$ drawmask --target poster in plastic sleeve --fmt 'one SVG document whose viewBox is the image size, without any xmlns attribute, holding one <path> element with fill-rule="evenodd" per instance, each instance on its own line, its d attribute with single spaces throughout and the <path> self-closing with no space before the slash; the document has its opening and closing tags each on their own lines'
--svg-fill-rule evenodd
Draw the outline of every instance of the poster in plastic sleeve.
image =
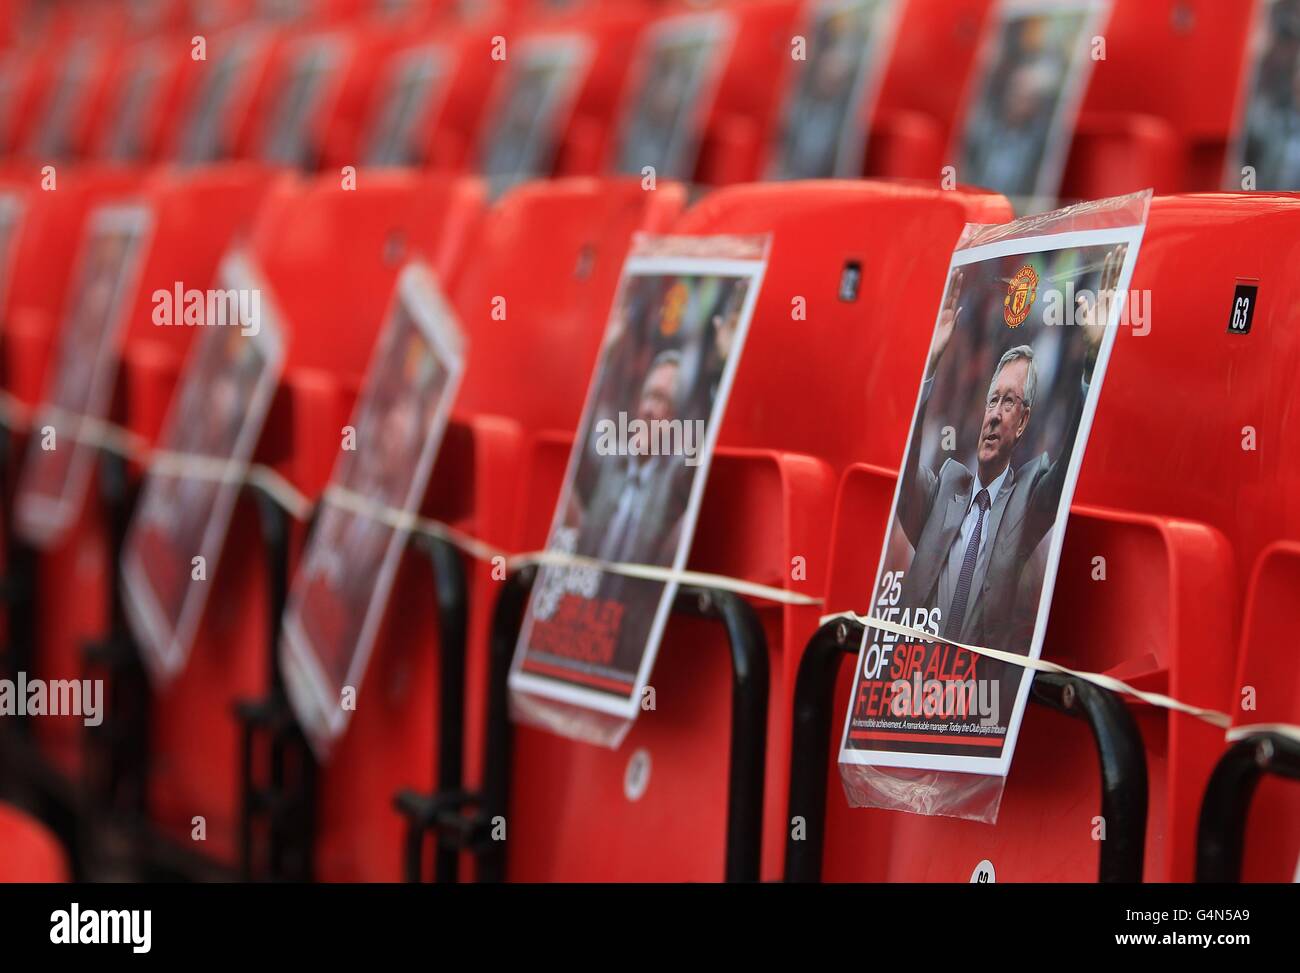
<svg viewBox="0 0 1300 973">
<path fill-rule="evenodd" d="M 236 253 L 222 262 L 218 287 L 224 303 L 196 337 L 174 398 L 123 546 L 122 563 L 125 611 L 154 684 L 163 686 L 185 667 L 221 559 L 225 538 L 244 479 L 277 386 L 284 355 L 284 334 L 269 292 L 247 259 Z"/>
<path fill-rule="evenodd" d="M 57 543 L 81 513 L 98 451 L 91 439 L 95 425 L 105 420 L 111 405 L 121 339 L 129 305 L 135 293 L 153 214 L 142 206 L 110 206 L 97 209 L 89 218 L 78 256 L 68 303 L 63 319 L 45 400 L 36 412 L 17 490 L 14 525 L 19 536 L 36 547 L 47 548 Z"/>
<path fill-rule="evenodd" d="M 75 38 L 62 53 L 47 95 L 41 103 L 37 122 L 30 128 L 24 155 L 34 159 L 57 161 L 76 157 L 76 130 L 88 108 L 98 63 L 108 53 L 89 37 Z"/>
<path fill-rule="evenodd" d="M 956 151 L 956 177 L 959 183 L 993 189 L 1013 199 L 1022 213 L 1048 208 L 1057 197 L 1077 114 L 1092 67 L 1099 37 L 1110 11 L 1110 0 L 1002 0 L 986 34 Z"/>
<path fill-rule="evenodd" d="M 511 50 L 505 83 L 496 104 L 483 151 L 481 170 L 494 197 L 520 182 L 549 175 L 563 131 L 591 57 L 591 43 L 580 35 L 554 35 L 531 38 L 520 42 Z"/>
<path fill-rule="evenodd" d="M 108 114 L 110 119 L 100 152 L 104 160 L 118 163 L 140 162 L 150 149 L 148 132 L 145 127 L 154 108 L 165 94 L 163 90 L 166 67 L 165 54 L 160 42 L 157 46 L 141 48 L 134 52 L 132 64 L 116 93 Z"/>
<path fill-rule="evenodd" d="M 352 709 L 345 699 L 346 689 L 359 693 L 410 530 L 410 521 L 420 507 L 465 364 L 464 341 L 455 317 L 439 293 L 434 276 L 419 264 L 410 264 L 402 272 L 388 322 L 379 341 L 331 478 L 289 593 L 279 650 L 289 699 L 317 756 L 324 759 L 345 728 Z"/>
<path fill-rule="evenodd" d="M 615 748 L 636 718 L 677 588 L 676 580 L 648 578 L 617 570 L 632 565 L 680 571 L 685 567 L 714 446 L 766 266 L 767 237 L 638 237 L 627 259 L 546 547 L 568 563 L 544 563 L 538 570 L 517 645 L 509 680 L 513 717 L 570 736 Z"/>
<path fill-rule="evenodd" d="M 1003 226 L 969 227 L 951 259 L 868 610 L 870 619 L 927 634 L 925 639 L 868 624 L 861 644 L 839 752 L 841 773 L 850 803 L 994 821 L 1033 676 L 1024 666 L 968 650 L 973 647 L 1037 659 L 1041 651 L 1070 504 L 1112 347 L 1121 326 L 1141 333 L 1143 302 L 1125 298 L 1145 226 L 1149 192 L 1078 206 Z"/>
<path fill-rule="evenodd" d="M 617 143 L 616 172 L 642 177 L 650 166 L 658 179 L 690 180 L 694 170 L 706 117 L 714 99 L 722 66 L 726 63 L 734 29 L 731 19 L 718 13 L 674 17 L 651 28 L 641 46 L 632 97 L 625 109 Z"/>
<path fill-rule="evenodd" d="M 416 166 L 426 161 L 422 141 L 427 134 L 422 127 L 431 120 L 434 106 L 446 93 L 449 54 L 437 45 L 423 45 L 406 52 L 395 58 L 388 70 L 379 101 L 380 105 L 365 140 L 365 161 L 370 166 Z"/>
<path fill-rule="evenodd" d="M 795 68 L 771 159 L 770 178 L 778 179 L 856 178 L 862 175 L 866 137 L 865 126 L 889 56 L 897 18 L 905 0 L 820 0 L 810 5 L 801 36 L 806 47 L 802 58 L 791 57 Z"/>
<path fill-rule="evenodd" d="M 345 60 L 350 54 L 346 41 L 336 35 L 303 40 L 290 57 L 288 74 L 280 83 L 267 125 L 263 131 L 261 157 L 264 162 L 306 168 L 315 167 L 319 161 L 312 156 L 313 130 L 321 113 L 338 94 L 340 78 Z"/>
<path fill-rule="evenodd" d="M 231 122 L 240 104 L 250 98 L 267 55 L 269 40 L 260 27 L 234 27 L 223 33 L 222 42 L 211 51 L 209 66 L 196 83 L 196 92 L 188 101 L 175 149 L 177 161 L 189 165 L 217 162 L 231 153 Z"/>
<path fill-rule="evenodd" d="M 1237 136 L 1225 175 L 1224 188 L 1230 190 L 1300 190 L 1300 2 L 1296 0 L 1261 0 L 1256 7 L 1251 52 L 1246 68 L 1247 77 L 1238 113 Z"/>
</svg>

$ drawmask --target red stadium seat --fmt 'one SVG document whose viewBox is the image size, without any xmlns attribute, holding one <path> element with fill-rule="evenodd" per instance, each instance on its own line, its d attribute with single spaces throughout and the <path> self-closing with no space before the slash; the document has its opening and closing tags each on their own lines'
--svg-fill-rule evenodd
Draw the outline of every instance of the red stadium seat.
<svg viewBox="0 0 1300 973">
<path fill-rule="evenodd" d="M 1285 442 L 1285 405 L 1289 400 L 1289 364 L 1296 354 L 1293 303 L 1280 288 L 1289 287 L 1288 244 L 1300 215 L 1300 198 L 1290 194 L 1247 193 L 1156 198 L 1132 284 L 1133 292 L 1148 301 L 1149 334 L 1120 333 L 1080 478 L 1078 500 L 1091 505 L 1129 509 L 1204 523 L 1228 537 L 1235 564 L 1233 588 L 1223 594 L 1235 607 L 1231 617 L 1239 620 L 1254 563 L 1271 542 L 1297 537 L 1300 521 L 1285 498 L 1297 481 L 1287 457 L 1269 452 L 1268 443 Z M 1249 334 L 1232 334 L 1229 329 L 1238 283 L 1259 283 L 1259 300 Z M 1206 390 L 1172 416 L 1170 406 L 1152 401 L 1151 389 L 1194 388 Z M 1208 437 L 1201 449 L 1186 449 L 1187 433 L 1170 434 L 1169 429 L 1204 428 Z M 1218 491 L 1201 488 L 1212 479 L 1224 479 L 1232 488 Z"/>
<path fill-rule="evenodd" d="M 1092 881 L 1099 875 L 1099 853 L 1115 854 L 1103 862 L 1102 876 L 1119 877 L 1123 856 L 1145 864 L 1148 881 L 1188 876 L 1199 785 L 1196 767 L 1177 760 L 1180 753 L 1198 754 L 1201 771 L 1218 731 L 1190 718 L 1149 707 L 1135 708 L 1145 755 L 1117 750 L 1107 756 L 1128 770 L 1146 760 L 1145 776 L 1126 792 L 1101 786 L 1095 745 L 1084 728 L 1057 711 L 1056 700 L 1039 692 L 1044 676 L 1035 683 L 1035 702 L 1049 700 L 1052 706 L 1028 708 L 996 824 L 847 807 L 836 766 L 838 734 L 825 741 L 830 769 L 826 782 L 826 845 L 821 874 L 829 881 L 968 881 L 981 861 L 993 862 L 998 881 Z M 1222 699 L 1231 617 L 1206 591 L 1231 587 L 1231 553 L 1221 534 L 1200 523 L 1081 505 L 1079 488 L 1062 556 L 1043 658 L 1081 670 L 1104 672 L 1140 688 L 1209 706 Z M 828 609 L 863 610 L 874 582 L 874 559 L 863 554 L 879 550 L 893 499 L 896 471 L 863 464 L 851 469 L 840 486 Z M 843 666 L 836 681 L 831 728 L 838 727 L 852 682 L 852 664 Z M 1093 581 L 1096 556 L 1105 557 L 1109 585 Z M 1095 838 L 1098 814 L 1108 820 L 1105 845 Z M 855 629 L 849 648 L 856 649 L 862 630 Z M 1129 586 L 1122 579 L 1139 576 L 1142 582 Z M 1091 442 L 1104 434 L 1096 423 Z M 791 804 L 791 815 L 807 812 Z"/>
<path fill-rule="evenodd" d="M 378 71 L 378 78 L 372 89 L 359 146 L 360 165 L 420 165 L 444 172 L 463 172 L 469 165 L 496 63 L 490 59 L 491 33 L 474 27 L 407 34 L 395 39 Z"/>
<path fill-rule="evenodd" d="M 420 254 L 441 274 L 452 273 L 461 254 L 460 242 L 476 220 L 481 198 L 475 185 L 398 173 L 370 176 L 354 191 L 344 191 L 335 175 L 277 187 L 266 199 L 254 227 L 249 253 L 274 296 L 286 333 L 285 371 L 256 454 L 308 497 L 319 497 L 337 453 L 339 431 L 345 423 L 397 274 L 406 259 Z M 187 840 L 195 813 L 207 821 L 207 857 L 230 867 L 240 853 L 241 791 L 241 735 L 231 711 L 239 701 L 264 699 L 270 690 L 273 670 L 268 621 L 277 626 L 281 608 L 272 594 L 271 561 L 286 569 L 260 528 L 252 491 L 244 491 L 225 542 L 226 555 L 213 578 L 214 589 L 186 667 L 155 701 L 150 715 L 152 768 L 148 811 L 159 829 L 174 840 Z M 346 277 L 347 287 L 330 284 Z"/>
<path fill-rule="evenodd" d="M 1273 452 L 1267 444 L 1283 441 L 1289 382 L 1281 378 L 1297 355 L 1286 246 L 1300 220 L 1300 199 L 1286 194 L 1227 194 L 1156 199 L 1133 283 L 1135 291 L 1150 291 L 1151 331 L 1143 337 L 1121 335 L 1132 350 L 1114 358 L 1079 484 L 1080 501 L 1141 510 L 1202 524 L 1228 539 L 1231 572 L 1193 575 L 1205 613 L 1212 607 L 1226 618 L 1216 624 L 1198 623 L 1154 671 L 1167 667 L 1171 696 L 1231 713 L 1238 722 L 1258 722 L 1242 710 L 1233 686 L 1234 673 L 1246 683 L 1246 656 L 1235 653 L 1239 636 L 1243 651 L 1276 652 L 1275 642 L 1256 642 L 1242 626 L 1242 605 L 1270 603 L 1270 612 L 1282 611 L 1276 601 L 1263 602 L 1262 579 L 1279 565 L 1264 556 L 1275 542 L 1300 537 L 1300 525 L 1286 497 L 1297 480 L 1288 455 Z M 1222 746 L 1219 730 L 1182 715 L 1165 715 L 1169 728 L 1170 870 L 1148 876 L 1191 880 L 1195 823 L 1201 792 Z M 1229 328 L 1240 281 L 1258 283 L 1260 297 L 1249 334 L 1233 334 Z M 1155 405 L 1142 388 L 1199 387 L 1206 394 L 1174 414 Z M 1203 448 L 1186 449 L 1191 429 L 1204 430 Z M 1231 485 L 1222 493 L 1197 487 L 1214 480 Z"/>
<path fill-rule="evenodd" d="M 961 100 L 974 66 L 984 26 L 994 0 L 906 0 L 871 125 L 865 161 L 866 175 L 937 180 L 948 148 L 960 122 Z"/>
<path fill-rule="evenodd" d="M 38 52 L 17 50 L 7 47 L 0 57 L 0 93 L 3 97 L 3 106 L 0 110 L 0 151 L 6 158 L 13 151 L 19 134 L 26 131 L 28 118 L 39 93 L 44 71 L 48 69 L 48 62 Z"/>
<path fill-rule="evenodd" d="M 152 293 L 160 287 L 169 291 L 177 280 L 208 285 L 221 252 L 249 221 L 267 180 L 260 169 L 245 168 L 213 169 L 195 177 L 161 174 L 130 191 L 100 192 L 94 197 L 100 203 L 136 201 L 150 208 L 153 224 L 143 260 L 139 287 L 129 300 L 113 417 L 125 422 L 134 414 L 140 427 L 169 392 L 192 329 L 154 327 Z M 111 634 L 114 559 L 109 515 L 96 496 L 95 477 L 80 517 L 63 540 L 37 557 L 35 578 L 33 674 L 48 679 L 78 679 L 83 677 L 83 644 Z M 63 773 L 74 777 L 82 765 L 83 725 L 76 716 L 63 716 L 41 719 L 35 733 L 48 760 Z M 40 374 L 36 358 L 46 356 L 59 334 L 37 335 L 21 332 L 9 338 L 11 346 L 26 348 L 20 360 L 26 377 Z"/>
<path fill-rule="evenodd" d="M 623 254 L 635 230 L 662 230 L 682 206 L 684 193 L 670 184 L 647 194 L 636 181 L 578 179 L 526 185 L 503 196 L 466 247 L 465 267 L 450 292 L 469 346 L 467 368 L 425 503 L 426 514 L 501 547 L 509 541 L 517 515 L 516 500 L 525 436 L 540 429 L 577 422 L 586 377 L 596 357 L 604 312 L 617 284 Z M 482 775 L 479 760 L 488 683 L 487 634 L 499 581 L 490 562 L 472 562 L 465 568 L 467 649 L 462 665 L 464 691 L 443 684 L 446 656 L 424 566 L 409 556 L 380 636 L 349 729 L 321 774 L 317 874 L 324 880 L 392 880 L 402 876 L 404 833 L 392 799 L 401 790 L 459 787 L 463 760 L 467 785 L 476 787 Z M 412 830 L 405 863 L 408 876 L 416 877 L 423 854 L 422 820 Z M 442 707 L 464 709 L 453 738 L 442 739 Z M 491 311 L 497 298 L 504 301 L 506 320 L 496 320 Z M 450 877 L 446 855 L 433 874 L 440 879 Z M 374 692 L 385 692 L 383 706 L 365 704 Z"/>
<path fill-rule="evenodd" d="M 547 32 L 580 27 L 594 42 L 593 59 L 561 137 L 555 165 L 555 173 L 562 176 L 593 175 L 600 171 L 603 152 L 617 120 L 637 39 L 650 13 L 638 1 L 621 4 L 590 4 L 586 11 L 579 10 L 575 15 L 547 22 Z"/>
<path fill-rule="evenodd" d="M 617 7 L 537 20 L 519 30 L 503 35 L 508 43 L 506 60 L 488 60 L 492 67 L 493 93 L 485 108 L 485 123 L 480 130 L 476 167 L 483 174 L 495 132 L 494 123 L 503 117 L 511 98 L 520 97 L 517 69 L 527 64 L 528 52 L 563 46 L 575 52 L 575 62 L 570 76 L 574 85 L 569 105 L 560 105 L 552 119 L 555 131 L 541 133 L 536 137 L 542 140 L 541 159 L 546 169 L 533 174 L 537 177 L 597 175 L 619 107 L 627 72 L 643 20 L 641 12 Z M 523 91 L 537 88 L 535 79 L 525 77 Z M 491 50 L 484 38 L 482 51 Z"/>
<path fill-rule="evenodd" d="M 871 399 L 862 373 L 898 376 L 898 352 L 911 348 L 919 365 L 933 309 L 914 295 L 941 287 L 949 251 L 968 220 L 997 222 L 1010 216 L 1003 198 L 865 183 L 797 183 L 719 190 L 684 215 L 672 232 L 691 234 L 773 234 L 769 264 L 723 426 L 688 566 L 816 595 L 821 590 L 834 474 L 854 452 L 843 431 L 859 427 L 875 442 L 881 428 L 900 444 L 905 437 L 911 391 L 878 383 Z M 771 690 L 746 697 L 758 701 L 755 749 L 728 750 L 731 674 L 724 636 L 696 619 L 671 619 L 653 677 L 660 708 L 644 714 L 615 751 L 569 741 L 523 725 L 513 727 L 506 875 L 513 880 L 706 880 L 779 875 L 788 744 L 788 677 L 819 613 L 817 606 L 757 607 L 768 645 Z M 541 438 L 520 500 L 523 516 L 519 547 L 531 550 L 544 544 L 572 438 L 571 432 Z M 633 803 L 622 793 L 626 767 L 644 750 L 653 773 L 645 795 Z M 807 578 L 791 581 L 791 566 L 798 557 L 807 563 Z M 839 299 L 865 266 L 854 300 Z M 775 388 L 798 390 L 770 408 Z M 881 419 L 867 430 L 860 423 L 868 413 Z M 890 227 L 889 233 L 863 233 L 863 227 Z"/>
<path fill-rule="evenodd" d="M 26 126 L 18 135 L 18 151 L 27 158 L 44 164 L 86 158 L 95 119 L 103 110 L 117 62 L 121 55 L 112 43 L 98 38 L 77 37 L 44 53 L 57 60 L 52 73 L 43 86 Z"/>
<path fill-rule="evenodd" d="M 1076 137 L 1076 151 L 1096 154 L 1089 160 L 1078 159 L 1070 178 L 1078 179 L 1074 193 L 1087 198 L 1105 177 L 1103 166 L 1115 164 L 1104 143 L 1115 139 L 1116 125 L 1107 121 L 1118 112 L 1147 117 L 1147 121 L 1130 121 L 1130 127 L 1170 128 L 1178 140 L 1178 182 L 1170 191 L 1199 191 L 1223 189 L 1224 166 L 1247 76 L 1254 3 L 1224 4 L 1209 0 L 1128 0 L 1119 4 L 1107 32 L 1107 61 L 1096 62 Z"/>
<path fill-rule="evenodd" d="M 1117 0 L 1100 34 L 1106 45 L 1104 59 L 1094 60 L 1074 130 L 1060 194 L 1062 199 L 1099 198 L 1152 187 L 1158 192 L 1214 188 L 1221 184 L 1224 153 L 1231 136 L 1251 12 L 1248 4 L 1226 5 L 1207 0 Z M 866 174 L 936 179 L 961 126 L 961 116 L 975 79 L 982 36 L 996 24 L 994 0 L 910 0 L 905 8 L 871 128 Z"/>
<path fill-rule="evenodd" d="M 780 75 L 771 66 L 787 55 L 798 6 L 791 0 L 757 0 L 751 3 L 722 4 L 701 11 L 684 3 L 673 4 L 668 14 L 649 23 L 643 31 L 613 139 L 606 156 L 605 168 L 639 176 L 643 166 L 628 159 L 620 171 L 619 148 L 623 143 L 637 100 L 663 86 L 650 75 L 652 44 L 661 31 L 675 31 L 688 24 L 712 24 L 719 40 L 704 62 L 716 75 L 714 85 L 703 85 L 700 103 L 696 105 L 697 124 L 687 126 L 686 143 L 698 146 L 698 152 L 686 151 L 682 156 L 682 172 L 657 172 L 657 178 L 683 179 L 715 186 L 757 178 L 776 121 L 780 95 L 775 82 Z"/>
<path fill-rule="evenodd" d="M 259 104 L 254 109 L 256 117 L 244 154 L 262 161 L 313 170 L 357 164 L 363 112 L 383 58 L 384 36 L 354 31 L 334 30 L 284 37 L 278 48 Z"/>
<path fill-rule="evenodd" d="M 138 173 L 70 167 L 58 172 L 54 191 L 42 190 L 43 178 L 36 166 L 10 166 L 0 185 L 16 207 L 17 222 L 9 229 L 0 307 L 0 387 L 24 407 L 32 408 L 41 400 L 47 366 L 57 338 L 61 313 L 86 219 L 98 205 L 135 189 L 140 182 Z M 27 671 L 38 652 L 35 603 L 37 563 L 34 552 L 12 533 L 13 488 L 17 481 L 16 468 L 25 452 L 26 436 L 20 428 L 6 430 L 1 458 L 5 479 L 3 528 L 6 624 L 6 671 Z M 65 731 L 64 720 L 40 720 L 40 730 L 47 745 Z M 75 758 L 68 752 L 62 768 L 72 771 Z"/>
<path fill-rule="evenodd" d="M 149 162 L 160 158 L 192 86 L 199 77 L 198 62 L 193 59 L 190 37 L 168 36 L 149 38 L 138 42 L 123 52 L 109 85 L 109 91 L 89 138 L 88 155 L 92 158 L 118 163 Z"/>
<path fill-rule="evenodd" d="M 1206 0 L 1118 0 L 1105 31 L 1106 58 L 1096 62 L 1080 112 L 1061 197 L 1091 199 L 1150 188 L 1162 193 L 1221 188 L 1226 149 L 1231 137 L 1251 17 L 1251 4 L 1221 4 Z"/>
<path fill-rule="evenodd" d="M 186 91 L 172 123 L 166 156 L 180 163 L 193 164 L 222 161 L 245 155 L 255 121 L 263 109 L 271 69 L 279 46 L 277 36 L 263 27 L 248 23 L 203 35 L 203 58 L 185 63 L 184 74 L 188 76 Z"/>
<path fill-rule="evenodd" d="M 4 388 L 30 406 L 39 400 L 48 358 L 85 219 L 96 205 L 133 191 L 142 179 L 138 172 L 108 168 L 70 167 L 56 171 L 52 184 L 35 164 L 7 166 L 0 180 L 0 191 L 15 193 L 21 213 L 9 244 L 0 312 L 0 354 L 5 362 Z M 46 192 L 46 184 L 56 188 Z"/>
<path fill-rule="evenodd" d="M 1201 809 L 1197 872 L 1199 881 L 1293 882 L 1300 867 L 1300 791 L 1296 741 L 1276 732 L 1274 725 L 1300 726 L 1300 668 L 1293 652 L 1285 651 L 1296 617 L 1294 592 L 1300 576 L 1300 543 L 1288 539 L 1269 546 L 1257 559 L 1248 594 L 1236 678 L 1237 692 L 1230 697 L 1236 741 L 1228 747 L 1206 787 Z"/>
<path fill-rule="evenodd" d="M 1262 443 L 1279 441 L 1283 394 L 1270 368 L 1294 355 L 1289 301 L 1275 297 L 1288 279 L 1281 240 L 1289 239 L 1298 212 L 1291 196 L 1221 196 L 1156 198 L 1133 279 L 1130 301 L 1145 301 L 1146 317 L 1119 333 L 1078 483 L 1043 657 L 1078 669 L 1108 673 L 1144 690 L 1165 693 L 1192 705 L 1230 712 L 1239 605 L 1249 577 L 1242 572 L 1274 538 L 1295 536 L 1294 516 L 1282 499 L 1287 468 L 1243 446 L 1248 426 L 1255 427 Z M 1084 880 L 1096 877 L 1099 843 L 1091 841 L 1091 819 L 1109 793 L 1098 785 L 1093 749 L 1053 713 L 1029 710 L 997 827 L 845 808 L 833 770 L 828 783 L 826 877 L 846 880 L 966 880 L 981 859 L 993 862 L 1000 880 Z M 1193 874 L 1197 812 L 1205 781 L 1222 749 L 1220 729 L 1181 713 L 1132 702 L 1127 707 L 1140 728 L 1150 786 L 1149 829 L 1124 851 L 1148 880 L 1190 881 Z M 869 524 L 878 544 L 893 492 L 895 456 L 851 471 L 841 485 L 828 609 L 863 608 L 873 568 L 853 552 L 875 549 L 858 525 Z M 1269 299 L 1259 307 L 1249 336 L 1228 329 L 1238 279 L 1257 279 Z M 1151 392 L 1159 388 L 1197 388 L 1176 410 Z M 1108 582 L 1093 581 L 1093 557 L 1106 557 Z M 848 675 L 841 672 L 836 707 L 847 694 Z M 1125 823 L 1109 820 L 1112 842 Z M 1223 491 L 1203 489 L 1211 481 L 1226 485 Z"/>
</svg>

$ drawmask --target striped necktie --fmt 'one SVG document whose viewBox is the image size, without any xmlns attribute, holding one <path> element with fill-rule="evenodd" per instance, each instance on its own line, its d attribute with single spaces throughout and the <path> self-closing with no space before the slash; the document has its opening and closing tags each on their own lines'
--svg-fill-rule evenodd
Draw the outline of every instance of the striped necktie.
<svg viewBox="0 0 1300 973">
<path fill-rule="evenodd" d="M 985 514 L 991 504 L 987 489 L 981 489 L 974 500 L 979 511 L 976 524 L 966 548 L 957 584 L 953 596 L 951 610 L 944 629 L 944 637 L 952 641 L 959 636 L 966 612 L 969 595 L 979 551 Z"/>
</svg>

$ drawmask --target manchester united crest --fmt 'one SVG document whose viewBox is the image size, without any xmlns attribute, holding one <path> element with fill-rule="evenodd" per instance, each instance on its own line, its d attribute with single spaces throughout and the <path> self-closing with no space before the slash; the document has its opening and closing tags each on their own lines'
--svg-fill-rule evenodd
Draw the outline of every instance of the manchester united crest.
<svg viewBox="0 0 1300 973">
<path fill-rule="evenodd" d="M 1008 327 L 1015 328 L 1021 325 L 1026 319 L 1035 299 L 1039 277 L 1031 266 L 1025 265 L 1011 279 L 1004 301 L 1004 318 Z"/>
<path fill-rule="evenodd" d="M 669 290 L 664 298 L 659 328 L 661 335 L 668 337 L 675 335 L 680 327 L 681 321 L 690 297 L 689 289 L 684 282 L 678 281 Z"/>
</svg>

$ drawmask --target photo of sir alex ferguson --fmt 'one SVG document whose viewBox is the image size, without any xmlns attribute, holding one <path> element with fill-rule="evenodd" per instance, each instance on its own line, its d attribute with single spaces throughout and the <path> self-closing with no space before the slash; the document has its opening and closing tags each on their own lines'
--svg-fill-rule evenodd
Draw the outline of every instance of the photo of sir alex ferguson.
<svg viewBox="0 0 1300 973">
<path fill-rule="evenodd" d="M 1255 171 L 1254 188 L 1265 190 L 1292 190 L 1300 188 L 1300 3 L 1295 0 L 1270 0 L 1261 8 L 1262 22 L 1254 78 L 1248 94 L 1241 158 L 1227 175 L 1227 189 L 1241 189 L 1243 180 L 1242 166 L 1252 166 Z"/>
<path fill-rule="evenodd" d="M 1059 148 L 1069 143 L 1070 120 L 1065 116 L 1077 107 L 1077 96 L 1091 66 L 1089 43 L 1097 6 L 1084 3 L 1066 5 L 1006 3 L 1002 9 L 993 42 L 967 111 L 957 167 L 958 181 L 990 188 L 1011 197 L 1055 197 L 1065 157 Z"/>
<path fill-rule="evenodd" d="M 27 542 L 42 548 L 57 543 L 81 511 L 95 460 L 95 447 L 82 440 L 85 421 L 101 420 L 109 407 L 116 373 L 117 352 L 151 217 L 144 207 L 103 207 L 92 216 L 81 250 L 70 302 L 66 310 L 50 386 L 37 418 L 35 434 L 30 437 L 17 489 L 15 529 Z M 47 426 L 54 434 L 49 441 L 38 431 Z"/>
<path fill-rule="evenodd" d="M 165 449 L 178 454 L 220 462 L 234 453 L 244 419 L 244 410 L 258 383 L 263 366 L 253 344 L 233 329 L 204 333 L 197 346 L 191 379 L 181 389 L 175 421 Z M 210 511 L 224 485 L 216 477 L 154 471 L 140 503 L 133 542 L 149 548 L 142 560 L 173 626 L 178 618 L 188 583 L 190 559 L 199 553 L 211 559 L 212 552 L 203 545 Z"/>
<path fill-rule="evenodd" d="M 359 690 L 395 581 L 410 529 L 393 515 L 414 514 L 422 500 L 463 369 L 464 344 L 454 320 L 430 290 L 434 285 L 415 264 L 402 277 L 396 302 L 372 359 L 352 420 L 352 440 L 345 440 L 289 592 L 279 649 L 289 698 L 319 757 L 324 757 L 345 726 L 348 713 L 339 704 L 345 686 Z"/>
<path fill-rule="evenodd" d="M 1123 244 L 1016 254 L 959 266 L 951 274 L 936 325 L 909 444 L 900 475 L 893 523 L 886 544 L 880 590 L 873 593 L 873 615 L 934 634 L 938 642 L 914 646 L 873 629 L 867 639 L 893 645 L 893 656 L 920 663 L 911 669 L 889 666 L 873 680 L 862 678 L 855 699 L 868 702 L 852 718 L 862 720 L 847 745 L 864 749 L 994 756 L 1011 716 L 1023 668 L 967 653 L 944 642 L 956 642 L 1026 655 L 1031 651 L 1052 534 L 1063 521 L 1068 475 L 1112 299 L 1127 249 Z M 875 717 L 889 718 L 889 689 L 907 671 L 920 671 L 927 678 L 989 680 L 997 696 L 993 729 L 974 730 L 977 715 L 941 712 L 926 724 L 948 723 L 944 733 L 877 731 Z"/>
<path fill-rule="evenodd" d="M 424 133 L 422 126 L 429 120 L 430 108 L 441 85 L 445 84 L 448 67 L 444 62 L 445 55 L 435 46 L 417 48 L 397 59 L 384 83 L 378 110 L 366 138 L 365 164 L 372 166 L 417 166 L 424 162 L 425 150 L 419 140 Z"/>
<path fill-rule="evenodd" d="M 627 277 L 612 319 L 548 548 L 609 563 L 671 567 L 689 538 L 689 513 L 693 487 L 704 466 L 708 431 L 720 418 L 723 379 L 740 348 L 744 309 L 752 280 L 743 276 L 658 274 Z M 659 607 L 668 590 L 665 583 L 585 566 L 544 566 L 538 575 L 515 662 L 517 671 L 625 699 L 634 691 Z"/>
<path fill-rule="evenodd" d="M 577 86 L 584 71 L 589 54 L 582 38 L 575 36 L 552 36 L 521 44 L 513 53 L 510 68 L 481 149 L 480 173 L 487 179 L 494 197 L 524 181 L 545 176 L 550 170 Z"/>
<path fill-rule="evenodd" d="M 187 662 L 215 578 L 242 481 L 261 432 L 284 356 L 283 333 L 267 301 L 259 301 L 254 332 L 230 325 L 207 325 L 195 338 L 129 526 L 122 551 L 123 593 L 128 619 L 152 678 L 161 686 L 178 674 Z M 217 285 L 231 294 L 261 292 L 261 284 L 241 257 L 229 257 L 223 264 Z"/>
<path fill-rule="evenodd" d="M 851 178 L 861 175 L 862 153 L 864 141 L 863 96 L 872 79 L 873 61 L 881 59 L 881 36 L 892 13 L 893 0 L 823 0 L 812 9 L 807 55 L 783 112 L 771 176 L 777 179 Z"/>
<path fill-rule="evenodd" d="M 695 165 L 705 98 L 712 95 L 708 89 L 718 60 L 723 56 L 722 43 L 726 30 L 726 21 L 716 16 L 690 16 L 667 24 L 648 37 L 641 57 L 643 66 L 634 100 L 627 106 L 621 125 L 616 160 L 617 173 L 641 176 L 646 166 L 652 167 L 659 179 L 691 179 Z"/>
</svg>

